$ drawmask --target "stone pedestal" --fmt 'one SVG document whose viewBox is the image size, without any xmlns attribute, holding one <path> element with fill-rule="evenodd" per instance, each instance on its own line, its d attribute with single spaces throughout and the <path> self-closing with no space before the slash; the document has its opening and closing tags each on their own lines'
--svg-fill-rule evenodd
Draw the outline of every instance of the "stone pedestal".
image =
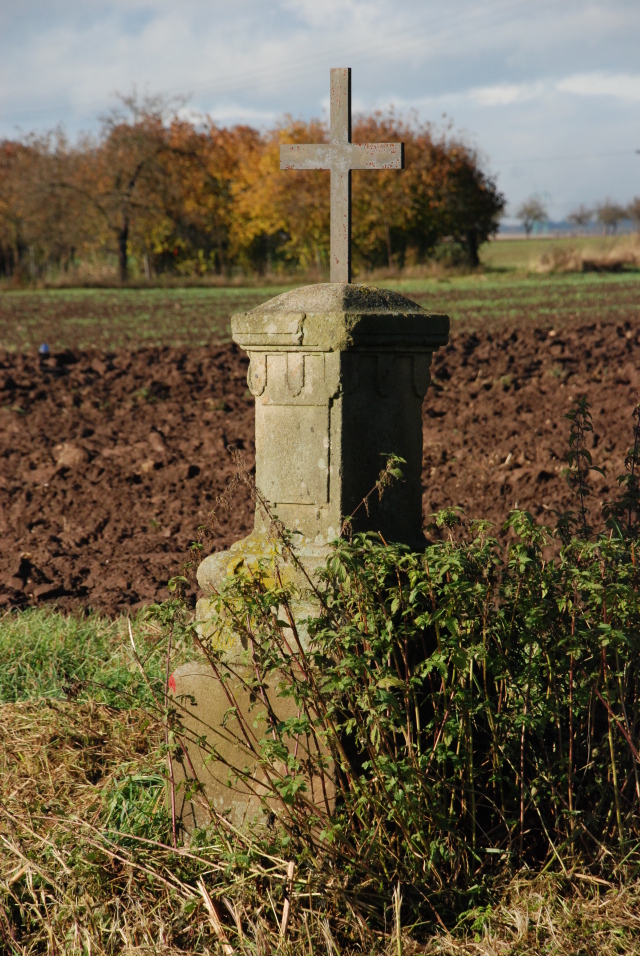
<svg viewBox="0 0 640 956">
<path fill-rule="evenodd" d="M 256 485 L 284 526 L 293 533 L 299 558 L 311 573 L 325 559 L 329 543 L 339 535 L 345 515 L 351 515 L 376 481 L 390 453 L 405 458 L 404 481 L 394 483 L 380 499 L 372 495 L 368 511 L 361 507 L 353 521 L 354 530 L 375 529 L 389 541 L 400 541 L 418 549 L 424 541 L 422 530 L 422 402 L 428 387 L 432 352 L 448 341 L 449 320 L 446 315 L 432 314 L 398 293 L 355 285 L 334 283 L 304 287 L 278 296 L 253 311 L 232 316 L 232 338 L 251 356 L 247 383 L 256 401 Z M 218 591 L 239 566 L 274 556 L 263 515 L 257 512 L 254 532 L 227 551 L 206 557 L 198 569 L 198 581 L 205 594 L 212 588 Z M 212 685 L 206 696 L 192 664 L 175 671 L 176 694 L 189 694 L 196 683 L 201 690 L 196 708 L 190 708 L 196 734 L 219 721 L 220 689 Z M 204 785 L 217 802 L 227 799 L 242 816 L 242 798 L 216 783 L 213 778 Z M 198 602 L 197 615 L 205 634 L 210 611 L 207 597 Z M 241 653 L 241 647 L 227 648 L 230 659 Z"/>
</svg>

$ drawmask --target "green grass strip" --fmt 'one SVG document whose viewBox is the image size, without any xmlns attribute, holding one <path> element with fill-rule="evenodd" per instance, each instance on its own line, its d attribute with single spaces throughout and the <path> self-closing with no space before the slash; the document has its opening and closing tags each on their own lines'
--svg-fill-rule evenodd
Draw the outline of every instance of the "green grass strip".
<svg viewBox="0 0 640 956">
<path fill-rule="evenodd" d="M 0 704 L 39 698 L 91 700 L 101 703 L 124 708 L 152 703 L 153 699 L 149 686 L 142 678 L 131 647 L 126 617 L 112 620 L 99 615 L 65 615 L 53 609 L 45 608 L 6 614 L 0 621 Z M 132 620 L 132 629 L 137 652 L 153 685 L 162 694 L 166 663 L 161 633 L 141 618 Z"/>
</svg>

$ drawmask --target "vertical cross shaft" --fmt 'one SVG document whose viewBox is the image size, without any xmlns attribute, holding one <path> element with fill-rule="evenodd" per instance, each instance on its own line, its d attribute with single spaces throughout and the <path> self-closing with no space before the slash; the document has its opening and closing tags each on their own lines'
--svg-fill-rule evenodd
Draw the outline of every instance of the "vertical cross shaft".
<svg viewBox="0 0 640 956">
<path fill-rule="evenodd" d="M 351 68 L 335 68 L 330 70 L 330 137 L 332 146 L 341 148 L 331 166 L 330 181 L 330 282 L 351 283 L 351 169 L 349 163 L 349 147 L 351 143 Z M 335 161 L 343 158 L 348 161 L 339 163 Z"/>
<path fill-rule="evenodd" d="M 280 165 L 282 169 L 330 169 L 330 282 L 351 282 L 351 169 L 398 169 L 404 166 L 403 143 L 367 144 L 351 144 L 351 70 L 347 68 L 335 68 L 331 71 L 330 94 L 330 143 L 313 145 L 303 144 L 285 144 L 280 147 Z"/>
</svg>

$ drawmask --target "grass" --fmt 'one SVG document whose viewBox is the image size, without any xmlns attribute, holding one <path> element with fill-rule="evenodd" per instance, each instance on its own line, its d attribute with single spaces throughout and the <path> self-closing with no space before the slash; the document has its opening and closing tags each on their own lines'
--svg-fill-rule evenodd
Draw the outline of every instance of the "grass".
<svg viewBox="0 0 640 956">
<path fill-rule="evenodd" d="M 87 288 L 0 290 L 0 346 L 9 350 L 31 350 L 45 343 L 53 348 L 112 349 L 154 345 L 196 346 L 230 339 L 229 318 L 234 312 L 247 310 L 308 280 L 279 284 L 216 285 L 183 287 Z M 413 278 L 373 277 L 369 282 L 401 291 L 433 311 L 446 311 L 459 328 L 479 328 L 493 322 L 516 324 L 522 321 L 550 323 L 591 319 L 595 313 L 603 320 L 636 319 L 640 272 L 629 271 L 618 274 L 535 274 L 541 257 L 576 249 L 598 258 L 631 241 L 628 236 L 618 237 L 536 238 L 525 240 L 500 240 L 486 243 L 481 250 L 482 271 L 474 274 L 446 274 Z"/>
<path fill-rule="evenodd" d="M 277 286 L 260 288 L 100 289 L 8 291 L 0 293 L 0 347 L 18 351 L 38 348 L 42 342 L 53 348 L 79 347 L 107 350 L 145 346 L 196 346 L 230 339 L 229 315 L 254 307 L 293 286 Z M 567 322 L 593 321 L 595 314 L 601 321 L 637 321 L 640 273 L 602 274 L 520 275 L 512 271 L 435 278 L 387 279 L 377 283 L 404 293 L 432 311 L 445 311 L 459 329 L 481 329 L 492 323 L 517 325 L 525 321 L 548 325 Z M 507 240 L 494 245 L 508 245 Z"/>
<path fill-rule="evenodd" d="M 67 289 L 8 291 L 0 294 L 0 345 L 10 350 L 36 349 L 43 343 L 56 348 L 73 347 L 111 350 L 116 348 L 145 345 L 195 345 L 229 339 L 229 317 L 233 312 L 249 309 L 285 288 L 263 289 L 233 287 L 229 288 L 141 289 Z"/>
<path fill-rule="evenodd" d="M 449 314 L 454 326 L 461 330 L 481 329 L 491 325 L 510 325 L 516 327 L 524 323 L 546 326 L 571 322 L 593 322 L 595 317 L 601 321 L 623 321 L 630 317 L 637 321 L 640 274 L 632 273 L 616 275 L 586 274 L 534 276 L 517 276 L 512 274 L 501 275 L 485 274 L 440 280 L 399 280 L 388 285 L 434 311 L 443 311 Z"/>
<path fill-rule="evenodd" d="M 515 239 L 502 239 L 485 243 L 481 250 L 481 262 L 485 268 L 493 270 L 503 270 L 524 272 L 536 267 L 537 263 L 542 256 L 554 251 L 578 250 L 594 257 L 600 257 L 629 242 L 629 236 L 591 236 L 557 237 L 549 235 Z"/>
<path fill-rule="evenodd" d="M 49 607 L 43 607 L 6 614 L 0 619 L 0 705 L 29 700 L 73 700 L 123 708 L 150 705 L 153 700 L 149 685 L 143 680 L 133 654 L 126 618 L 110 620 L 97 614 L 66 616 Z M 161 635 L 156 627 L 141 615 L 130 623 L 137 652 L 153 685 L 162 692 L 166 660 L 158 644 Z"/>
<path fill-rule="evenodd" d="M 545 953 L 570 956 L 640 954 L 640 883 L 635 880 L 613 884 L 583 874 L 577 878 L 521 871 L 496 889 L 491 904 L 465 911 L 452 931 L 437 930 L 417 945 L 413 927 L 394 925 L 391 886 L 387 933 L 369 934 L 353 920 L 351 945 L 338 945 L 331 935 L 320 900 L 309 905 L 304 885 L 296 891 L 292 919 L 305 907 L 310 911 L 303 943 L 294 944 L 270 930 L 281 918 L 281 903 L 269 896 L 234 907 L 246 928 L 241 939 L 223 900 L 208 905 L 206 888 L 217 881 L 226 866 L 223 847 L 194 845 L 173 851 L 164 803 L 163 722 L 148 708 L 123 697 L 117 707 L 89 697 L 64 700 L 66 680 L 54 665 L 42 676 L 36 660 L 46 662 L 48 652 L 74 674 L 86 673 L 88 656 L 98 654 L 92 677 L 126 682 L 127 656 L 121 651 L 127 635 L 123 620 L 110 623 L 94 615 L 82 620 L 40 611 L 1 620 L 3 672 L 10 647 L 24 677 L 5 682 L 0 717 L 0 734 L 4 742 L 0 758 L 0 952 L 20 956 L 49 953 L 139 956 L 143 954 L 232 953 L 242 956 L 274 953 L 343 956 L 357 953 L 411 956 L 419 952 L 455 956 L 529 956 Z M 133 629 L 138 649 L 150 635 L 144 622 L 136 621 Z M 272 860 L 271 873 L 286 873 L 286 861 Z M 226 941 L 220 937 L 219 915 L 226 925 Z"/>
</svg>

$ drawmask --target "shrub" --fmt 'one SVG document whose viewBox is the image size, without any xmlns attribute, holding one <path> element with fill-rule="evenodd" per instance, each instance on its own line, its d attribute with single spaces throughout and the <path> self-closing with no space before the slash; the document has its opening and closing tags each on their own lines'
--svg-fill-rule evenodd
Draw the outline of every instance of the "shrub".
<svg viewBox="0 0 640 956">
<path fill-rule="evenodd" d="M 261 788 L 270 825 L 253 832 L 264 853 L 289 855 L 307 883 L 318 885 L 340 907 L 356 907 L 372 921 L 383 920 L 391 887 L 401 882 L 406 906 L 415 920 L 452 914 L 490 886 L 497 874 L 520 867 L 586 870 L 597 878 L 610 877 L 622 859 L 634 855 L 639 836 L 640 605 L 636 564 L 637 444 L 630 453 L 620 499 L 606 507 L 608 526 L 595 535 L 587 520 L 591 459 L 585 445 L 591 422 L 585 399 L 572 410 L 568 479 L 579 497 L 579 512 L 560 515 L 557 530 L 538 525 L 529 513 L 514 510 L 506 521 L 514 539 L 505 552 L 480 520 L 465 524 L 454 510 L 435 515 L 431 541 L 420 554 L 370 533 L 335 542 L 315 591 L 318 615 L 300 623 L 294 609 L 304 596 L 272 567 L 240 574 L 212 601 L 220 631 L 234 630 L 246 649 L 244 667 L 232 667 L 217 649 L 217 632 L 199 643 L 230 697 L 229 713 L 239 721 L 238 744 L 260 767 L 251 782 Z M 265 719 L 256 732 L 256 712 L 241 713 L 232 687 L 243 687 L 260 706 Z M 310 779 L 323 782 L 323 793 L 335 786 L 336 801 L 310 801 Z M 280 528 L 283 561 L 296 561 Z M 293 700 L 295 716 L 282 718 L 281 700 Z M 250 780 L 244 760 L 229 773 Z M 226 825 L 216 810 L 212 830 Z"/>
</svg>

